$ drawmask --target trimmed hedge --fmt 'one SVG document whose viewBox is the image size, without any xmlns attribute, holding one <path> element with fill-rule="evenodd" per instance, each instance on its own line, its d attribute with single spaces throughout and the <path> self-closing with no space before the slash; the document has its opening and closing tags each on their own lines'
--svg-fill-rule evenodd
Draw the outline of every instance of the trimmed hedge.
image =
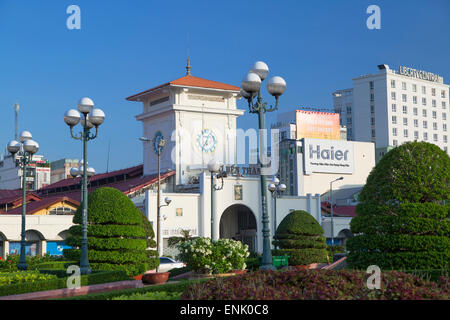
<svg viewBox="0 0 450 320">
<path fill-rule="evenodd" d="M 409 270 L 448 269 L 450 265 L 450 204 L 445 204 L 450 195 L 450 157 L 438 147 L 424 142 L 405 143 L 405 144 L 388 152 L 380 161 L 370 174 L 359 198 L 360 202 L 357 207 L 358 216 L 351 220 L 351 232 L 356 235 L 345 243 L 349 252 L 347 260 L 349 267 L 360 269 L 365 269 L 370 265 L 376 265 L 385 270 Z"/>
<path fill-rule="evenodd" d="M 88 198 L 88 234 L 89 262 L 92 270 L 125 270 L 129 276 L 138 275 L 156 268 L 159 264 L 159 259 L 155 250 L 148 249 L 155 248 L 154 233 L 150 223 L 143 213 L 137 209 L 130 199 L 121 192 L 113 188 L 99 188 L 90 194 Z M 66 243 L 74 248 L 64 250 L 64 256 L 68 259 L 80 261 L 81 233 L 81 225 L 75 225 L 69 229 L 71 236 L 66 239 Z M 73 223 L 81 224 L 81 206 L 74 215 Z"/>
<path fill-rule="evenodd" d="M 5 296 L 32 292 L 43 291 L 66 288 L 67 286 L 67 277 L 63 278 L 60 278 L 42 281 L 31 282 L 16 284 L 12 285 L 0 286 L 0 296 Z M 81 286 L 97 284 L 120 281 L 129 279 L 125 272 L 121 271 L 101 271 L 86 275 L 81 275 Z"/>
<path fill-rule="evenodd" d="M 325 238 L 323 236 L 323 230 L 318 222 L 308 213 L 300 210 L 292 212 L 285 217 L 278 226 L 274 238 L 273 245 L 281 249 L 272 250 L 272 255 L 276 256 L 289 255 L 288 261 L 289 265 L 306 265 L 312 263 L 327 262 L 327 254 Z"/>
<path fill-rule="evenodd" d="M 450 158 L 445 151 L 433 144 L 425 142 L 407 142 L 391 150 L 385 155 L 381 159 L 369 175 L 365 186 L 359 196 L 359 201 L 364 204 L 385 205 L 397 206 L 402 203 L 422 203 L 433 202 L 438 203 L 444 200 L 450 199 Z"/>
</svg>

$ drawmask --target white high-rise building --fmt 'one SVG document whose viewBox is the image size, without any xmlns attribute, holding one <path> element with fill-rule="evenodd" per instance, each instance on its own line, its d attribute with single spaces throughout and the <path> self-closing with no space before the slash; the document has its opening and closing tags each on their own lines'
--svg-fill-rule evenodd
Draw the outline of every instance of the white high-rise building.
<svg viewBox="0 0 450 320">
<path fill-rule="evenodd" d="M 334 107 L 335 112 L 339 112 L 343 121 L 347 126 L 349 140 L 374 142 L 376 147 L 376 154 L 377 162 L 389 149 L 408 141 L 425 141 L 435 144 L 449 153 L 449 129 L 450 125 L 449 96 L 449 85 L 445 84 L 442 77 L 432 73 L 401 66 L 398 70 L 390 69 L 388 65 L 383 64 L 378 66 L 380 73 L 364 75 L 353 79 L 353 89 L 339 90 L 333 93 Z"/>
</svg>

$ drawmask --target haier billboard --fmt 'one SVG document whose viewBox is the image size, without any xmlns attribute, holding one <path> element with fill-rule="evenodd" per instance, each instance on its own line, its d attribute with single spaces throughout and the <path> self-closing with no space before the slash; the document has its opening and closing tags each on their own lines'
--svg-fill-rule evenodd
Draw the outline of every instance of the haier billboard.
<svg viewBox="0 0 450 320">
<path fill-rule="evenodd" d="M 353 174 L 354 170 L 354 147 L 352 142 L 339 140 L 318 139 L 304 138 L 303 143 L 304 166 L 305 174 L 318 173 L 340 173 Z"/>
</svg>

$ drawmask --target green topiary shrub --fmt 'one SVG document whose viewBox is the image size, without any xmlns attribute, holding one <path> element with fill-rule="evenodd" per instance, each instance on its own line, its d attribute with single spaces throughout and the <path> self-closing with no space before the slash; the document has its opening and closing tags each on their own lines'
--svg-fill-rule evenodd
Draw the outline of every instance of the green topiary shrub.
<svg viewBox="0 0 450 320">
<path fill-rule="evenodd" d="M 113 188 L 100 188 L 88 195 L 88 256 L 90 265 L 93 270 L 124 270 L 130 276 L 138 275 L 148 270 L 155 269 L 159 264 L 159 258 L 155 250 L 149 249 L 155 247 L 154 234 L 151 224 L 148 220 L 134 205 L 131 200 L 118 190 Z M 75 249 L 64 249 L 64 256 L 71 260 L 80 261 L 81 231 L 82 212 L 80 206 L 74 215 L 73 222 L 78 225 L 72 226 L 69 230 L 71 236 L 66 239 L 66 243 Z"/>
<path fill-rule="evenodd" d="M 305 265 L 313 263 L 327 262 L 327 254 L 325 238 L 323 236 L 323 230 L 319 223 L 306 211 L 299 210 L 292 212 L 282 220 L 277 229 L 274 238 L 273 245 L 280 248 L 272 251 L 274 256 L 289 255 L 289 265 Z"/>
<path fill-rule="evenodd" d="M 348 265 L 353 268 L 364 269 L 371 265 L 376 265 L 383 269 L 407 270 L 448 269 L 450 265 L 450 204 L 443 204 L 449 199 L 450 191 L 450 157 L 437 146 L 423 142 L 410 142 L 393 149 L 384 156 L 370 174 L 359 198 L 360 202 L 357 207 L 358 216 L 351 220 L 351 232 L 357 235 L 347 241 L 347 250 L 350 251 L 347 261 Z"/>
</svg>

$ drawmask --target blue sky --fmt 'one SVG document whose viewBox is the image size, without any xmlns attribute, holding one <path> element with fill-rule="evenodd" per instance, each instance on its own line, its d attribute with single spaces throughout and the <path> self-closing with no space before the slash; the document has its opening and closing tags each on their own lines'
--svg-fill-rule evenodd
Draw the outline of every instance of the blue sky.
<svg viewBox="0 0 450 320">
<path fill-rule="evenodd" d="M 418 1 L 334 1 L 266 1 L 262 0 L 232 1 L 157 1 L 143 0 L 121 1 L 91 0 L 48 0 L 44 1 L 0 0 L 0 144 L 6 145 L 14 136 L 14 121 L 13 104 L 17 102 L 21 105 L 19 130 L 29 129 L 40 144 L 40 153 L 52 160 L 63 158 L 79 158 L 81 154 L 81 143 L 70 138 L 69 131 L 63 121 L 63 114 L 67 109 L 75 107 L 79 97 L 88 96 L 106 112 L 107 119 L 100 129 L 100 137 L 89 144 L 89 163 L 99 172 L 105 171 L 109 140 L 111 142 L 110 171 L 142 163 L 141 143 L 137 139 L 141 134 L 141 124 L 133 117 L 141 112 L 141 104 L 124 101 L 127 96 L 180 77 L 185 73 L 187 33 L 189 37 L 192 74 L 212 80 L 238 85 L 252 63 L 257 60 L 265 61 L 269 66 L 271 75 L 281 75 L 287 82 L 287 90 L 281 101 L 280 110 L 287 111 L 302 106 L 332 107 L 332 91 L 353 86 L 351 79 L 362 74 L 377 72 L 377 65 L 384 63 L 394 68 L 403 65 L 436 73 L 444 77 L 445 83 L 450 83 L 450 0 Z M 76 3 L 81 9 L 81 30 L 67 30 L 66 25 L 66 7 Z M 381 7 L 381 30 L 369 30 L 366 26 L 366 9 L 371 3 Z M 257 116 L 246 114 L 238 120 L 238 126 L 246 129 L 257 124 Z M 274 120 L 275 114 L 270 114 L 267 119 L 268 125 Z M 239 108 L 246 109 L 245 101 L 239 101 Z"/>
</svg>

